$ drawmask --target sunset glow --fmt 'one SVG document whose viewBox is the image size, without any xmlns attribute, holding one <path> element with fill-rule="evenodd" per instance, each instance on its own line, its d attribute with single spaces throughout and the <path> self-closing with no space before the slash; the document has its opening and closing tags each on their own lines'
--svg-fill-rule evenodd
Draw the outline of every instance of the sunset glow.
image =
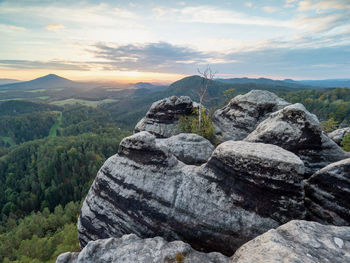
<svg viewBox="0 0 350 263">
<path fill-rule="evenodd" d="M 183 2 L 169 1 L 74 1 L 6 1 L 0 1 L 0 78 L 10 78 L 27 80 L 50 73 L 54 73 L 75 80 L 108 80 L 124 82 L 137 81 L 149 81 L 167 83 L 187 75 L 195 74 L 197 69 L 209 64 L 221 74 L 236 77 L 264 77 L 306 79 L 349 78 L 350 66 L 350 2 L 346 0 L 318 0 L 221 1 L 216 4 L 211 1 L 187 1 Z"/>
</svg>

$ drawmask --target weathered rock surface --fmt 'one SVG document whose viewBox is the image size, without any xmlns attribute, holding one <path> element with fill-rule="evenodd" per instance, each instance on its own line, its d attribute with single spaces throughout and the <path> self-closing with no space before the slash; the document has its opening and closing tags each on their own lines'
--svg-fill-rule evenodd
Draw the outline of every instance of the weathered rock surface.
<svg viewBox="0 0 350 263">
<path fill-rule="evenodd" d="M 234 256 L 230 259 L 230 263 L 279 263 L 283 262 L 294 263 L 319 263 L 323 262 L 338 263 L 350 262 L 350 227 L 339 227 L 319 224 L 315 222 L 301 221 L 294 220 L 284 225 L 269 231 L 245 244 L 237 250 Z"/>
<path fill-rule="evenodd" d="M 157 145 L 162 146 L 168 148 L 171 153 L 179 160 L 187 164 L 191 164 L 196 165 L 205 163 L 208 160 L 215 148 L 208 140 L 196 134 L 188 133 L 181 133 L 181 134 L 173 136 L 169 138 L 163 139 L 157 139 L 156 142 Z"/>
<path fill-rule="evenodd" d="M 304 162 L 306 169 L 306 175 L 310 176 L 315 172 L 331 163 L 350 157 L 350 155 L 344 151 L 326 135 L 322 132 L 319 121 L 315 115 L 308 112 L 303 105 L 298 103 L 288 106 L 283 109 L 273 113 L 265 120 L 259 124 L 257 128 L 246 137 L 245 141 L 254 142 L 260 142 L 277 145 L 298 155 Z"/>
<path fill-rule="evenodd" d="M 179 133 L 177 126 L 178 121 L 181 116 L 188 116 L 193 114 L 193 110 L 198 107 L 198 104 L 194 102 L 187 96 L 175 97 L 177 96 L 173 96 L 154 102 L 147 113 L 145 117 L 138 122 L 135 128 L 135 133 L 142 131 L 147 131 L 151 133 L 160 138 L 166 138 Z"/>
<path fill-rule="evenodd" d="M 207 163 L 200 166 L 187 165 L 177 160 L 166 147 L 157 145 L 155 137 L 147 132 L 141 132 L 122 140 L 118 153 L 107 160 L 99 172 L 84 202 L 78 222 L 79 239 L 83 248 L 89 241 L 111 237 L 120 237 L 126 234 L 133 233 L 143 238 L 161 236 L 167 240 L 181 240 L 189 244 L 194 248 L 201 251 L 217 251 L 230 256 L 242 244 L 272 228 L 295 218 L 304 218 L 305 214 L 302 182 L 304 170 L 304 165 L 296 155 L 274 145 L 256 143 L 228 141 L 218 146 Z"/>
<path fill-rule="evenodd" d="M 308 216 L 311 220 L 335 225 L 350 225 L 350 159 L 344 160 L 331 164 L 317 172 L 305 182 L 305 190 L 306 196 L 305 201 L 308 211 Z"/>
<path fill-rule="evenodd" d="M 341 227 L 318 224 L 320 223 L 298 220 L 293 220 L 275 229 L 272 229 L 241 246 L 231 258 L 229 258 L 219 253 L 205 253 L 199 252 L 191 248 L 191 246 L 181 241 L 168 242 L 160 237 L 142 239 L 133 234 L 125 235 L 120 238 L 111 238 L 93 241 L 89 242 L 80 253 L 74 252 L 61 254 L 57 259 L 56 263 L 102 263 L 106 262 L 115 263 L 147 263 L 151 262 L 156 263 L 174 263 L 178 262 L 199 263 L 277 263 L 285 262 L 294 263 L 319 263 L 324 262 L 339 263 L 350 262 L 350 227 Z"/>
<path fill-rule="evenodd" d="M 339 145 L 341 144 L 341 142 L 345 136 L 345 135 L 350 134 L 350 127 L 348 127 L 346 128 L 338 129 L 330 133 L 328 133 L 328 136 L 335 142 Z"/>
<path fill-rule="evenodd" d="M 228 263 L 229 259 L 220 253 L 203 253 L 196 251 L 189 245 L 181 241 L 174 241 L 169 243 L 160 237 L 145 239 L 141 239 L 131 233 L 120 238 L 112 238 L 94 241 L 89 242 L 85 248 L 77 255 L 77 253 L 66 253 L 59 256 L 56 263 L 103 263 L 107 262 L 112 263 L 174 263 L 178 262 L 189 263 Z"/>
<path fill-rule="evenodd" d="M 232 99 L 229 104 L 214 113 L 213 120 L 215 131 L 215 136 L 218 143 L 230 140 L 243 140 L 248 134 L 254 130 L 259 123 L 268 117 L 270 113 L 281 109 L 290 104 L 273 93 L 267 91 L 257 90 L 253 90 L 248 93 L 243 95 L 239 95 Z"/>
<path fill-rule="evenodd" d="M 74 263 L 78 261 L 78 258 L 80 253 L 78 252 L 65 252 L 67 253 L 60 254 L 56 260 L 56 263 Z M 90 260 L 89 262 L 91 262 Z"/>
</svg>

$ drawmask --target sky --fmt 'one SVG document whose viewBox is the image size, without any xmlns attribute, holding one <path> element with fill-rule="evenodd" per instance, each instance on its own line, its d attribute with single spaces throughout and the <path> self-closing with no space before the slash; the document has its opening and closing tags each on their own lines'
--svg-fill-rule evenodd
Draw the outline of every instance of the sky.
<svg viewBox="0 0 350 263">
<path fill-rule="evenodd" d="M 323 79 L 350 78 L 350 0 L 292 0 L 238 1 L 234 0 L 200 1 L 154 1 L 150 0 L 116 1 L 18 0 L 0 0 L 0 78 L 10 78 L 27 80 L 53 73 L 75 80 L 106 80 L 120 82 L 145 81 L 160 83 L 168 83 L 187 75 L 197 74 L 197 69 L 203 69 L 208 65 L 216 72 L 216 77 L 226 78 L 237 77 L 264 77 L 276 79 L 292 78 L 297 79 Z"/>
</svg>

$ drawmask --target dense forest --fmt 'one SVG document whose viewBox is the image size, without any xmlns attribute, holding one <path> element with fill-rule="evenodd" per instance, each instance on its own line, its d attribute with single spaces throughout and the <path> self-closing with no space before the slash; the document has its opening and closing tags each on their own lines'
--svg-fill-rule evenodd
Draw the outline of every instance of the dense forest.
<svg viewBox="0 0 350 263">
<path fill-rule="evenodd" d="M 72 107 L 65 109 L 62 113 L 62 123 L 58 131 L 60 135 L 67 136 L 73 135 L 74 136 L 88 132 L 92 132 L 96 134 L 107 133 L 116 130 L 120 130 L 113 119 L 111 115 L 108 111 L 102 109 L 83 106 L 78 106 L 76 107 Z"/>
<path fill-rule="evenodd" d="M 2 221 L 12 213 L 17 217 L 20 217 L 34 211 L 42 210 L 46 207 L 51 210 L 59 204 L 64 205 L 71 201 L 80 201 L 87 192 L 91 182 L 100 167 L 106 159 L 108 157 L 116 153 L 120 141 L 126 134 L 118 131 L 113 133 L 105 133 L 98 136 L 92 133 L 76 136 L 49 138 L 28 142 L 13 148 L 11 151 L 0 159 L 0 205 Z"/>
<path fill-rule="evenodd" d="M 18 220 L 10 217 L 4 226 L 0 227 L 0 262 L 18 262 L 26 263 L 30 262 L 35 263 L 50 262 L 54 263 L 58 255 L 67 251 L 79 251 L 76 222 L 79 214 L 80 206 L 80 202 L 69 202 L 64 208 L 59 204 L 51 214 L 49 208 L 44 208 L 42 212 L 32 213 L 30 215 Z"/>
<path fill-rule="evenodd" d="M 281 96 L 291 103 L 301 103 L 311 112 L 317 115 L 320 120 L 327 120 L 331 118 L 335 119 L 339 123 L 343 126 L 349 126 L 350 120 L 350 88 L 337 88 L 336 89 L 308 90 L 287 93 Z"/>
</svg>

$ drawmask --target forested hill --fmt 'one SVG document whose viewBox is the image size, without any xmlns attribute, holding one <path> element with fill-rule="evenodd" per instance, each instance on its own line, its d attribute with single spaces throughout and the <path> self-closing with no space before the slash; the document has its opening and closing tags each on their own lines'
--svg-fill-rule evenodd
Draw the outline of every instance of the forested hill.
<svg viewBox="0 0 350 263">
<path fill-rule="evenodd" d="M 220 81 L 214 80 L 209 80 L 209 87 L 206 96 L 205 104 L 208 106 L 217 106 L 222 104 L 225 100 L 224 91 L 231 89 L 234 89 L 234 93 L 232 93 L 232 96 L 239 94 L 246 93 L 254 89 L 267 90 L 276 93 L 285 92 L 289 92 L 301 90 L 305 88 L 299 87 L 290 87 L 287 85 L 270 85 L 267 83 L 256 83 L 252 82 L 244 83 L 225 83 Z M 189 96 L 194 100 L 198 100 L 200 88 L 205 80 L 199 76 L 191 76 L 182 79 L 173 83 L 169 87 L 165 92 L 168 94 L 177 95 L 185 95 Z"/>
<path fill-rule="evenodd" d="M 321 120 L 326 120 L 331 116 L 333 111 L 343 111 L 337 117 L 340 122 L 349 119 L 350 112 L 347 110 L 349 106 L 349 101 L 347 95 L 350 89 L 344 88 L 329 88 L 327 89 L 307 87 L 297 86 L 292 87 L 279 82 L 275 85 L 270 85 L 267 83 L 224 83 L 220 81 L 213 80 L 209 82 L 209 88 L 204 100 L 204 105 L 208 108 L 218 108 L 223 106 L 231 98 L 237 95 L 246 93 L 253 89 L 266 90 L 270 91 L 294 103 L 297 102 L 304 103 L 308 110 L 318 115 Z M 155 92 L 150 92 L 142 90 L 136 91 L 133 96 L 114 103 L 105 104 L 100 107 L 108 111 L 119 125 L 132 129 L 140 118 L 144 115 L 153 102 L 172 95 L 181 96 L 185 95 L 191 97 L 191 99 L 198 102 L 199 98 L 199 90 L 202 83 L 203 85 L 203 78 L 196 76 L 190 76 L 175 82 L 166 89 Z M 340 91 L 345 94 L 339 96 Z M 331 106 L 325 104 L 329 102 Z"/>
<path fill-rule="evenodd" d="M 135 91 L 134 95 L 117 102 L 103 105 L 101 107 L 110 113 L 118 124 L 128 128 L 133 128 L 137 122 L 146 112 L 152 103 L 163 98 L 175 95 L 178 96 L 189 96 L 193 100 L 199 102 L 199 91 L 204 79 L 199 76 L 189 76 L 177 81 L 173 83 L 166 89 L 160 91 L 152 92 L 142 89 L 144 90 Z M 230 95 L 231 98 L 237 95 L 246 93 L 254 89 L 267 90 L 278 94 L 302 90 L 301 88 L 293 88 L 285 86 L 273 86 L 264 84 L 248 83 L 233 84 L 220 82 L 215 80 L 209 80 L 209 88 L 204 100 L 204 105 L 209 108 L 218 108 L 227 103 L 228 97 L 224 95 L 226 90 L 231 90 Z"/>
</svg>

